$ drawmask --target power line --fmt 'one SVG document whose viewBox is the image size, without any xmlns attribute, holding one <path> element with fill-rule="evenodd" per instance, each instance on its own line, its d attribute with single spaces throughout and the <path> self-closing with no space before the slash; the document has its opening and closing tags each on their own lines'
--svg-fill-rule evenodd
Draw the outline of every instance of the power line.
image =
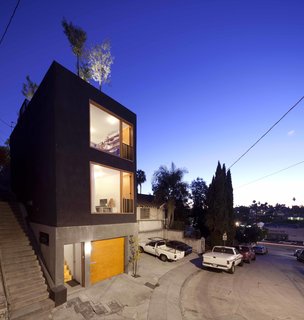
<svg viewBox="0 0 304 320">
<path fill-rule="evenodd" d="M 277 174 L 294 167 L 299 165 L 303 163 L 304 163 L 304 160 L 299 162 L 282 169 L 267 175 L 257 179 L 245 184 L 240 186 L 235 189 L 238 189 L 254 183 L 269 177 Z"/>
<path fill-rule="evenodd" d="M 239 161 L 256 145 L 274 128 L 283 118 L 299 104 L 304 98 L 304 96 L 302 96 L 285 114 L 276 122 L 259 138 L 256 142 L 241 155 L 228 169 L 228 170 L 230 169 Z"/>
<path fill-rule="evenodd" d="M 0 118 L 0 121 L 4 124 L 11 128 L 13 126 L 10 125 L 6 122 Z"/>
<path fill-rule="evenodd" d="M 8 23 L 4 32 L 2 36 L 0 42 L 0 46 L 6 34 L 11 23 L 16 11 L 19 5 L 20 1 L 21 0 L 18 0 L 13 12 Z"/>
</svg>

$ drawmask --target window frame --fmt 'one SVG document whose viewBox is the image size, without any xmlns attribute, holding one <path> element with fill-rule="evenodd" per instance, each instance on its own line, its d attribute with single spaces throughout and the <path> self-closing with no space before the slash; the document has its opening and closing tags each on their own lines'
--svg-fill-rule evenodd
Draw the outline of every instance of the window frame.
<svg viewBox="0 0 304 320">
<path fill-rule="evenodd" d="M 135 153 L 134 146 L 135 142 L 134 131 L 134 125 L 116 114 L 92 100 L 89 100 L 89 147 L 99 151 L 131 162 L 134 162 Z M 101 149 L 91 145 L 91 113 L 90 111 L 91 105 L 107 113 L 115 118 L 119 121 L 119 155 L 114 154 Z M 130 145 L 123 143 L 123 123 L 131 127 L 131 141 Z M 122 156 L 123 150 L 123 145 L 125 145 L 129 147 L 131 151 L 131 159 Z"/>
<path fill-rule="evenodd" d="M 91 161 L 89 162 L 90 180 L 90 214 L 97 215 L 116 215 L 135 214 L 135 182 L 134 180 L 135 174 L 132 172 L 113 167 L 96 162 L 92 161 Z M 94 165 L 99 166 L 103 168 L 110 169 L 118 172 L 119 174 L 119 198 L 120 202 L 119 211 L 117 212 L 97 212 L 96 210 L 92 211 L 96 206 L 93 202 L 93 196 L 95 197 L 95 195 L 93 195 L 92 181 L 92 169 Z M 130 174 L 132 178 L 131 181 L 130 189 L 132 196 L 132 198 L 126 200 L 132 200 L 133 211 L 129 212 L 123 212 L 124 208 L 123 207 L 123 174 L 125 173 Z"/>
</svg>

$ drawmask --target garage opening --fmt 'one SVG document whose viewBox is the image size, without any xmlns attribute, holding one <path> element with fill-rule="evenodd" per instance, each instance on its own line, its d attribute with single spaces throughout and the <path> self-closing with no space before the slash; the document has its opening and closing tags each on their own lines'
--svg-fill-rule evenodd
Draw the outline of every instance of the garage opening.
<svg viewBox="0 0 304 320">
<path fill-rule="evenodd" d="M 90 267 L 90 278 L 91 284 L 93 284 L 124 272 L 124 238 L 116 238 L 114 239 L 100 240 L 92 242 L 91 260 Z"/>
</svg>

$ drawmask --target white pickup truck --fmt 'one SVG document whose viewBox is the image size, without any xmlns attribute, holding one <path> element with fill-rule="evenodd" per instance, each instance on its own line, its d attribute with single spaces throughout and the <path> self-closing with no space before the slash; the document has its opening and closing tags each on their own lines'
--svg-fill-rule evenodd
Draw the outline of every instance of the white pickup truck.
<svg viewBox="0 0 304 320">
<path fill-rule="evenodd" d="M 163 261 L 175 261 L 180 259 L 184 257 L 185 252 L 184 251 L 180 251 L 166 246 L 166 241 L 163 239 L 159 240 L 151 239 L 147 242 L 140 242 L 139 244 L 139 248 L 140 252 L 144 252 L 149 253 L 158 257 Z"/>
<path fill-rule="evenodd" d="M 235 271 L 235 267 L 238 265 L 242 266 L 243 265 L 242 254 L 239 253 L 237 249 L 233 247 L 219 246 L 214 246 L 211 252 L 208 252 L 202 255 L 202 263 L 203 267 L 208 267 L 212 268 L 221 269 L 233 274 Z"/>
</svg>

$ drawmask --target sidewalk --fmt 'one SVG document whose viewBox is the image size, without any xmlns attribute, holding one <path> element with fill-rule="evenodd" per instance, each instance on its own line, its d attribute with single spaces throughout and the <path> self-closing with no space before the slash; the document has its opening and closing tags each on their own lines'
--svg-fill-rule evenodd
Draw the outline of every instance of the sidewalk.
<svg viewBox="0 0 304 320">
<path fill-rule="evenodd" d="M 52 311 L 50 319 L 59 320 L 84 320 L 95 320 L 99 319 L 116 320 L 132 319 L 143 320 L 165 320 L 182 319 L 180 308 L 180 294 L 182 286 L 188 277 L 200 270 L 200 259 L 196 254 L 192 253 L 180 261 L 174 262 L 163 262 L 156 258 L 147 254 L 142 254 L 139 264 L 138 273 L 141 277 L 135 278 L 128 274 L 123 274 L 101 282 L 88 289 L 81 288 L 77 291 L 68 295 L 68 302 L 56 308 Z"/>
</svg>

